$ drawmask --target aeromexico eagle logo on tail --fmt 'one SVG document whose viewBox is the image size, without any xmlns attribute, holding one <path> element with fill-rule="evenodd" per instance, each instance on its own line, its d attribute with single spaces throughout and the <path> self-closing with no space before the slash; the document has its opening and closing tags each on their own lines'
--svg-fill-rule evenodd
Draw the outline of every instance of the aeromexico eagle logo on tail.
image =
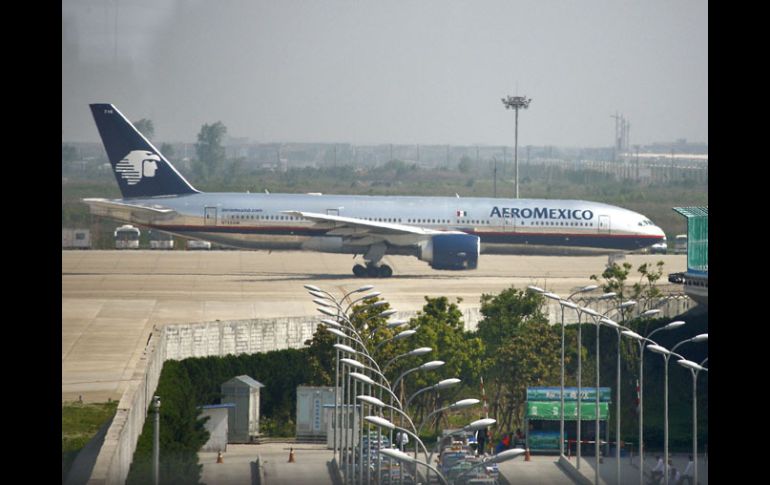
<svg viewBox="0 0 770 485">
<path fill-rule="evenodd" d="M 141 181 L 143 177 L 154 177 L 158 167 L 158 162 L 160 162 L 160 157 L 154 153 L 144 150 L 133 150 L 115 165 L 115 171 L 126 181 L 129 186 L 135 185 Z"/>
</svg>

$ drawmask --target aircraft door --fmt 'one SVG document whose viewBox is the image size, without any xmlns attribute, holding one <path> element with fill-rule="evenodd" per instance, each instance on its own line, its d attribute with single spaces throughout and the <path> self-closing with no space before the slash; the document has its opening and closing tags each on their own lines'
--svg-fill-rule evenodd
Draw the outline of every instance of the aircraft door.
<svg viewBox="0 0 770 485">
<path fill-rule="evenodd" d="M 217 207 L 205 207 L 204 212 L 204 226 L 216 226 L 217 222 Z"/>
<path fill-rule="evenodd" d="M 610 233 L 610 216 L 604 215 L 600 215 L 599 218 L 598 231 L 599 233 L 608 234 Z"/>
<path fill-rule="evenodd" d="M 516 228 L 516 223 L 515 219 L 511 216 L 512 217 L 504 217 L 503 220 L 503 231 L 508 232 L 515 232 Z"/>
</svg>

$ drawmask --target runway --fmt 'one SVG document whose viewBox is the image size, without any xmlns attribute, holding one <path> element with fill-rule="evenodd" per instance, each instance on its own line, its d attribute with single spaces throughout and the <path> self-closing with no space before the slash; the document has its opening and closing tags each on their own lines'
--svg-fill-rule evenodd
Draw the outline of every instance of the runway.
<svg viewBox="0 0 770 485">
<path fill-rule="evenodd" d="M 394 276 L 386 279 L 355 278 L 351 272 L 354 261 L 351 256 L 309 252 L 224 251 L 62 251 L 62 401 L 76 400 L 80 396 L 87 402 L 102 402 L 120 398 L 149 337 L 153 325 L 189 322 L 310 315 L 317 314 L 312 299 L 302 287 L 313 283 L 338 297 L 365 284 L 373 284 L 396 310 L 415 311 L 422 309 L 425 296 L 461 297 L 460 309 L 477 308 L 482 293 L 497 293 L 511 286 L 522 288 L 532 284 L 565 295 L 577 288 L 591 283 L 590 274 L 600 275 L 607 262 L 607 256 L 535 256 L 481 255 L 478 270 L 462 272 L 433 270 L 427 264 L 412 257 L 388 256 L 383 260 L 393 268 Z M 625 260 L 633 265 L 630 283 L 638 281 L 637 267 L 646 262 L 665 261 L 664 274 L 686 270 L 686 255 L 628 255 Z"/>
</svg>

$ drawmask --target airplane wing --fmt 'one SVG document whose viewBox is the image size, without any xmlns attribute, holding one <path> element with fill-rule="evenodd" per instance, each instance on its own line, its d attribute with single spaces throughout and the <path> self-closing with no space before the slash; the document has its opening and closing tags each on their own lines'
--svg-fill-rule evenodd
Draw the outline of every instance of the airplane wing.
<svg viewBox="0 0 770 485">
<path fill-rule="evenodd" d="M 460 231 L 442 231 L 396 223 L 377 222 L 363 219 L 300 211 L 282 211 L 283 213 L 297 217 L 301 217 L 315 222 L 320 226 L 328 229 L 327 235 L 332 236 L 370 238 L 379 236 L 383 239 L 389 239 L 394 236 L 410 236 L 417 241 L 438 234 L 465 234 Z"/>
<path fill-rule="evenodd" d="M 148 223 L 154 221 L 167 219 L 175 215 L 176 211 L 163 206 L 159 204 L 132 204 L 121 201 L 97 198 L 87 198 L 82 201 L 88 204 L 93 214 L 98 215 L 117 218 L 123 220 L 129 220 L 140 223 Z"/>
</svg>

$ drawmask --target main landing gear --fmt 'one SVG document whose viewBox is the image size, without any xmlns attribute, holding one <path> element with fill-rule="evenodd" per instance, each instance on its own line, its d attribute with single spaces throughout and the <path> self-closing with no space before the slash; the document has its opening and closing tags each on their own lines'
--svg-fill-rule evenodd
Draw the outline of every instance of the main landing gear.
<svg viewBox="0 0 770 485">
<path fill-rule="evenodd" d="M 392 276 L 393 272 L 391 267 L 385 264 L 379 264 L 385 254 L 386 250 L 385 244 L 381 243 L 370 245 L 364 257 L 367 266 L 356 264 L 353 268 L 353 272 L 356 277 L 385 278 L 388 278 Z"/>
<path fill-rule="evenodd" d="M 389 265 L 385 264 L 378 265 L 367 263 L 367 265 L 356 264 L 353 268 L 353 272 L 356 277 L 385 278 L 391 277 L 393 273 L 392 269 Z"/>
</svg>

